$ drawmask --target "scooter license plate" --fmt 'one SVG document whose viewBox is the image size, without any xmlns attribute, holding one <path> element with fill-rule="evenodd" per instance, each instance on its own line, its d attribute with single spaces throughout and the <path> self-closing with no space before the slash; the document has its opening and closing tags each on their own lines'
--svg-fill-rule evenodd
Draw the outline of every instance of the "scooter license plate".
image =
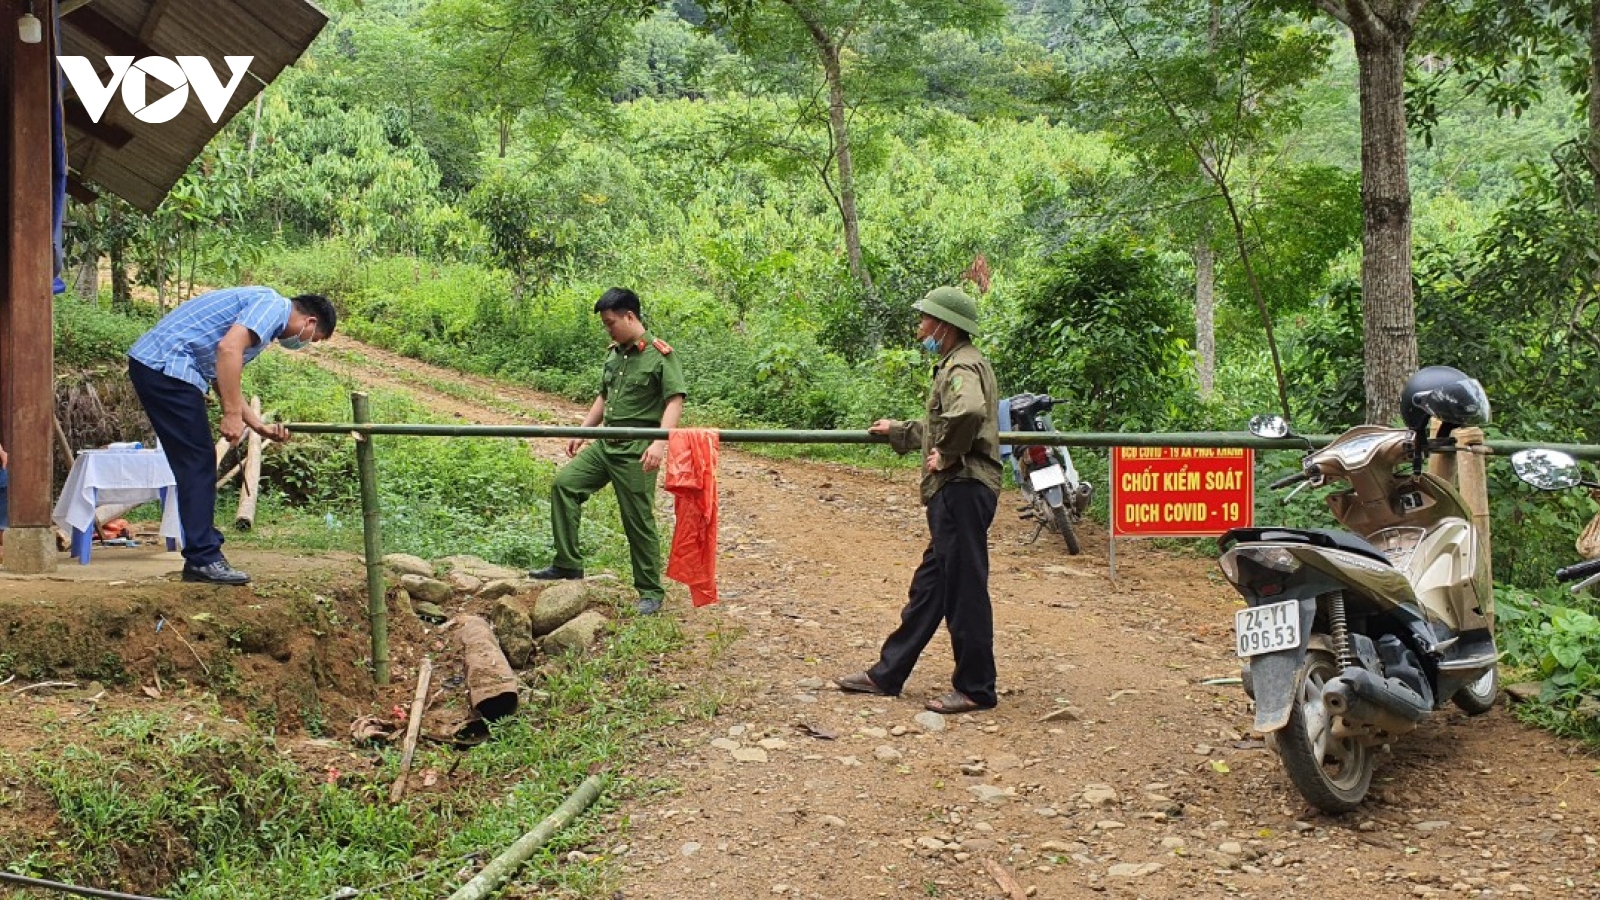
<svg viewBox="0 0 1600 900">
<path fill-rule="evenodd" d="M 1248 657 L 1296 647 L 1300 644 L 1300 622 L 1299 603 L 1296 599 L 1272 604 L 1236 610 L 1236 640 L 1237 656 Z"/>
<path fill-rule="evenodd" d="M 1032 487 L 1037 492 L 1048 488 L 1065 484 L 1065 476 L 1063 468 L 1057 465 L 1052 465 L 1047 467 L 1030 471 L 1029 476 Z"/>
</svg>

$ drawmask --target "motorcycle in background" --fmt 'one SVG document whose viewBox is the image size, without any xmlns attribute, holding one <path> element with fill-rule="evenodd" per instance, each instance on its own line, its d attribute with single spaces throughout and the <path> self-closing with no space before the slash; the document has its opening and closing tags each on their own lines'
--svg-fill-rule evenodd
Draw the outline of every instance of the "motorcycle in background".
<svg viewBox="0 0 1600 900">
<path fill-rule="evenodd" d="M 1069 554 L 1076 555 L 1082 551 L 1074 527 L 1087 513 L 1092 500 L 1093 486 L 1081 480 L 1064 446 L 1027 445 L 1014 448 L 1001 446 L 1002 458 L 1010 461 L 1025 502 L 1022 518 L 1035 520 L 1039 525 L 1027 543 L 1035 542 L 1046 527 L 1062 535 Z M 1000 400 L 999 421 L 1001 431 L 1032 432 L 1054 432 L 1049 411 L 1061 401 L 1046 394 L 1023 393 Z"/>
<path fill-rule="evenodd" d="M 1471 716 L 1490 711 L 1499 691 L 1490 563 L 1469 511 L 1453 486 L 1421 468 L 1427 453 L 1454 451 L 1453 428 L 1488 422 L 1489 401 L 1477 381 L 1449 367 L 1430 367 L 1415 374 L 1403 389 L 1401 407 L 1407 428 L 1357 425 L 1320 450 L 1307 448 L 1300 471 L 1274 482 L 1273 487 L 1347 485 L 1325 499 L 1343 530 L 1261 527 L 1233 529 L 1221 538 L 1220 568 L 1249 606 L 1236 612 L 1236 651 L 1244 659 L 1243 686 L 1255 704 L 1254 730 L 1263 734 L 1301 795 L 1318 809 L 1335 814 L 1353 810 L 1368 794 L 1377 752 L 1451 702 Z M 1250 429 L 1260 437 L 1293 437 L 1286 422 L 1278 416 L 1257 416 Z M 1428 435 L 1430 417 L 1443 423 L 1433 437 Z"/>
</svg>

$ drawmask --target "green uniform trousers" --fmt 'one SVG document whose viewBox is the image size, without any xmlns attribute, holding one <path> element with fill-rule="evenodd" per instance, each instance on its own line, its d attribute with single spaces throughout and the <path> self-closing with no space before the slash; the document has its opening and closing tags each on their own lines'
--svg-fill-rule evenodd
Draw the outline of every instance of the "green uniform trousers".
<svg viewBox="0 0 1600 900">
<path fill-rule="evenodd" d="M 581 506 L 586 500 L 608 483 L 613 487 L 626 537 L 629 543 L 634 584 L 641 598 L 664 598 L 660 545 L 653 509 L 657 472 L 643 472 L 640 458 L 650 441 L 630 441 L 614 442 L 602 440 L 590 443 L 561 468 L 554 479 L 551 498 L 553 542 L 555 550 L 553 566 L 582 571 L 583 561 L 579 543 Z"/>
</svg>

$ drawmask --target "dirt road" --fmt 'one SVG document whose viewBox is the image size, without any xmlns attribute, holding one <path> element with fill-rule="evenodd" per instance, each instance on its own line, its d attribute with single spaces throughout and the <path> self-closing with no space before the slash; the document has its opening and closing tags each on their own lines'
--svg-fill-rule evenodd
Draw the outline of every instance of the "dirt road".
<svg viewBox="0 0 1600 900">
<path fill-rule="evenodd" d="M 1600 897 L 1600 774 L 1576 745 L 1516 723 L 1501 706 L 1478 720 L 1450 712 L 1382 757 L 1371 801 L 1340 819 L 1320 816 L 1295 795 L 1274 758 L 1248 732 L 1251 712 L 1239 686 L 1202 683 L 1238 674 L 1229 629 L 1235 598 L 1210 561 L 1119 542 L 1117 581 L 1107 577 L 1105 534 L 1089 529 L 1079 558 L 1048 537 L 1027 545 L 1032 528 L 1013 517 L 1017 494 L 1004 495 L 991 538 L 1001 705 L 991 712 L 918 723 L 923 700 L 946 690 L 951 658 L 943 634 L 935 638 L 901 699 L 867 698 L 837 693 L 828 679 L 867 666 L 893 623 L 926 538 L 912 472 L 889 477 L 839 466 L 773 461 L 726 448 L 721 469 L 721 604 L 693 611 L 679 592 L 669 603 L 701 655 L 683 667 L 716 714 L 680 725 L 627 773 L 672 786 L 618 815 L 612 852 L 624 868 L 626 898 L 1008 898 L 1000 879 L 1014 876 L 1022 895 L 1055 898 L 1103 895 L 1142 898 L 1368 896 Z M 439 409 L 481 422 L 575 421 L 580 407 L 533 392 L 460 375 L 342 340 L 316 359 L 360 382 L 411 389 Z M 563 442 L 543 441 L 537 451 L 557 458 Z"/>
</svg>

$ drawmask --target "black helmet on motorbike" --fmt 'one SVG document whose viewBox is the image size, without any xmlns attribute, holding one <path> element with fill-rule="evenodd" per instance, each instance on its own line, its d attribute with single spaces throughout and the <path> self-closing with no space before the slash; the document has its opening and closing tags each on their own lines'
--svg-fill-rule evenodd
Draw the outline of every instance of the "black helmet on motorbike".
<svg viewBox="0 0 1600 900">
<path fill-rule="evenodd" d="M 1430 366 L 1417 371 L 1402 388 L 1400 407 L 1403 420 L 1410 429 L 1420 432 L 1425 429 L 1430 418 L 1438 418 L 1447 427 L 1487 424 L 1492 413 L 1486 392 L 1478 381 L 1457 369 L 1447 366 Z"/>
</svg>

